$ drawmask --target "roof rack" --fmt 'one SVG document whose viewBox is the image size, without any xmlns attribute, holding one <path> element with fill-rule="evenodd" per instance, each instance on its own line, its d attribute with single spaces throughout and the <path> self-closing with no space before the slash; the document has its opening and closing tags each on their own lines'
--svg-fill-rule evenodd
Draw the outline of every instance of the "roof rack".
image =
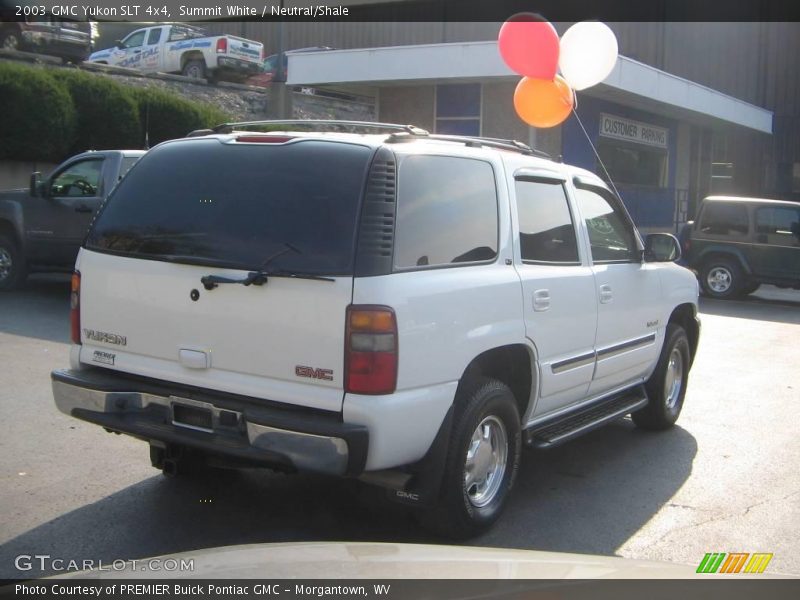
<svg viewBox="0 0 800 600">
<path fill-rule="evenodd" d="M 402 133 L 398 134 L 391 134 L 386 141 L 390 143 L 399 143 L 413 141 L 421 137 L 428 139 L 463 143 L 468 146 L 477 147 L 483 146 L 500 149 L 513 151 L 528 155 L 537 156 L 552 160 L 552 157 L 548 154 L 516 140 L 502 139 L 485 137 L 437 134 L 415 134 Z"/>
<path fill-rule="evenodd" d="M 399 143 L 413 141 L 419 139 L 427 139 L 456 142 L 475 147 L 485 146 L 500 149 L 513 151 L 528 155 L 538 156 L 552 160 L 550 155 L 519 141 L 486 137 L 434 134 L 414 125 L 408 125 L 362 121 L 330 120 L 304 119 L 290 119 L 288 120 L 265 120 L 225 123 L 218 125 L 212 129 L 201 129 L 190 132 L 186 137 L 193 137 L 216 134 L 224 134 L 231 133 L 236 130 L 245 130 L 249 127 L 271 126 L 314 127 L 315 126 L 388 130 L 394 131 L 385 141 L 389 143 Z"/>
<path fill-rule="evenodd" d="M 190 132 L 186 137 L 194 137 L 213 134 L 221 134 L 231 133 L 236 130 L 246 130 L 251 127 L 264 126 L 273 126 L 312 127 L 316 126 L 348 128 L 377 129 L 399 131 L 418 136 L 428 136 L 428 131 L 413 125 L 406 125 L 360 121 L 330 120 L 302 119 L 290 119 L 288 120 L 266 120 L 239 122 L 225 123 L 218 125 L 212 129 L 201 129 Z"/>
</svg>

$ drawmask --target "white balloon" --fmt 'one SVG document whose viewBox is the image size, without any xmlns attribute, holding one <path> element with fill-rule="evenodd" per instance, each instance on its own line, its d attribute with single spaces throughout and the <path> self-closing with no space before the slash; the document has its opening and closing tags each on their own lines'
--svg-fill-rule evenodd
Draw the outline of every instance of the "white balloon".
<svg viewBox="0 0 800 600">
<path fill-rule="evenodd" d="M 604 80 L 611 72 L 616 62 L 618 54 L 618 45 L 616 37 L 612 30 L 602 22 L 580 22 L 573 25 L 565 32 L 560 41 L 559 66 L 563 77 L 574 90 L 583 90 Z"/>
</svg>

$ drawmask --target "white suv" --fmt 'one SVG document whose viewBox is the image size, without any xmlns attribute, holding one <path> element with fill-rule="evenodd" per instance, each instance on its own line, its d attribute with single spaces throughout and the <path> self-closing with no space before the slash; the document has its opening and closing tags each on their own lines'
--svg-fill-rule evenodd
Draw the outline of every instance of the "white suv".
<svg viewBox="0 0 800 600">
<path fill-rule="evenodd" d="M 67 414 L 150 442 L 152 463 L 170 475 L 208 462 L 353 476 L 385 488 L 394 499 L 422 507 L 423 522 L 450 536 L 470 536 L 486 528 L 499 516 L 515 480 L 523 443 L 548 448 L 626 414 L 647 430 L 670 428 L 680 413 L 699 334 L 696 278 L 674 262 L 681 253 L 674 236 L 653 233 L 644 245 L 623 205 L 597 175 L 542 158 L 521 143 L 430 134 L 414 127 L 334 122 L 336 126 L 375 128 L 370 135 L 329 131 L 329 122 L 269 122 L 265 133 L 259 124 L 232 124 L 157 146 L 137 163 L 102 208 L 78 257 L 72 288 L 72 368 L 52 373 L 55 404 Z"/>
</svg>

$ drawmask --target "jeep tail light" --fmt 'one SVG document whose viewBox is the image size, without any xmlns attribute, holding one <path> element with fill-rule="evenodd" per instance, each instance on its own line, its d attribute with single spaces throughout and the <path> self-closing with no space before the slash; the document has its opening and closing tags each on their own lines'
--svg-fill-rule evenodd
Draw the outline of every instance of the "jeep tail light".
<svg viewBox="0 0 800 600">
<path fill-rule="evenodd" d="M 352 305 L 347 308 L 346 319 L 345 363 L 345 392 L 361 394 L 390 394 L 396 389 L 398 358 L 398 339 L 396 318 L 393 309 L 383 306 Z"/>
<path fill-rule="evenodd" d="M 227 53 L 228 49 L 228 45 L 227 38 L 223 37 L 218 39 L 216 45 L 216 52 L 219 54 L 223 53 Z"/>
<path fill-rule="evenodd" d="M 71 340 L 75 344 L 81 344 L 80 327 L 80 287 L 81 277 L 80 272 L 76 271 L 72 274 L 71 282 L 70 305 Z"/>
</svg>

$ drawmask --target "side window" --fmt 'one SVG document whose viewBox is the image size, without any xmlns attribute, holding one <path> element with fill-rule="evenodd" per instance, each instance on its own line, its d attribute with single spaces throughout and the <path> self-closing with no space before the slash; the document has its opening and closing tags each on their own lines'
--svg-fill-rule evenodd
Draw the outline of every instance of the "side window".
<svg viewBox="0 0 800 600">
<path fill-rule="evenodd" d="M 50 194 L 54 197 L 68 197 L 97 196 L 99 192 L 103 159 L 89 159 L 74 163 L 56 175 L 51 181 Z"/>
<path fill-rule="evenodd" d="M 124 48 L 133 48 L 142 46 L 146 34 L 146 30 L 140 30 L 133 33 L 123 40 L 122 44 Z"/>
<path fill-rule="evenodd" d="M 403 269 L 460 263 L 488 261 L 496 258 L 498 243 L 498 223 L 496 187 L 494 173 L 490 164 L 480 160 L 451 157 L 414 155 L 403 158 L 399 167 L 397 220 L 395 236 L 394 267 Z"/>
<path fill-rule="evenodd" d="M 576 197 L 580 212 L 585 220 L 589 236 L 592 256 L 594 262 L 631 262 L 637 260 L 637 248 L 634 230 L 628 218 L 616 198 L 590 189 L 576 188 Z"/>
<path fill-rule="evenodd" d="M 563 184 L 556 181 L 550 182 L 538 180 L 517 179 L 515 184 L 519 219 L 519 235 L 522 260 L 527 261 L 567 264 L 579 264 L 575 229 Z"/>
<path fill-rule="evenodd" d="M 155 28 L 150 31 L 148 36 L 147 43 L 149 45 L 159 44 L 162 34 L 163 28 Z"/>
<path fill-rule="evenodd" d="M 796 247 L 800 246 L 800 208 L 796 209 L 788 207 L 763 207 L 756 210 L 756 231 L 759 237 L 758 242 L 774 245 Z"/>
<path fill-rule="evenodd" d="M 127 173 L 130 169 L 139 159 L 139 157 L 123 157 L 120 169 L 120 173 L 118 177 L 121 180 Z"/>
<path fill-rule="evenodd" d="M 712 235 L 725 235 L 741 237 L 747 236 L 749 227 L 747 211 L 745 205 L 728 203 L 708 202 L 701 217 L 700 228 L 700 232 Z"/>
</svg>

